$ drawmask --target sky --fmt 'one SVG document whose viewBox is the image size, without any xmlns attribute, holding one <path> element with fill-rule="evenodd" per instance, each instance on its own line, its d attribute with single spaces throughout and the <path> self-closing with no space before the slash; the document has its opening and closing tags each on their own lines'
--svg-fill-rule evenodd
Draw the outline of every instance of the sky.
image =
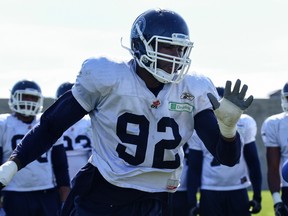
<svg viewBox="0 0 288 216">
<path fill-rule="evenodd" d="M 190 68 L 191 72 L 202 73 L 210 78 L 216 86 L 224 86 L 227 79 L 234 83 L 238 78 L 244 83 L 248 85 L 247 95 L 252 95 L 256 98 L 268 98 L 270 94 L 283 87 L 288 80 L 287 74 L 288 70 L 288 0 L 159 0 L 108 0 L 104 1 L 92 0 L 0 0 L 0 98 L 9 98 L 11 89 L 16 82 L 23 79 L 33 80 L 39 84 L 45 97 L 55 97 L 56 90 L 60 84 L 67 81 L 74 82 L 84 60 L 91 57 L 104 55 L 124 59 L 131 59 L 130 53 L 121 47 L 120 41 L 122 37 L 124 45 L 129 46 L 131 26 L 138 15 L 151 8 L 162 8 L 174 10 L 186 20 L 190 30 L 190 39 L 195 43 L 191 53 L 192 64 Z"/>
</svg>

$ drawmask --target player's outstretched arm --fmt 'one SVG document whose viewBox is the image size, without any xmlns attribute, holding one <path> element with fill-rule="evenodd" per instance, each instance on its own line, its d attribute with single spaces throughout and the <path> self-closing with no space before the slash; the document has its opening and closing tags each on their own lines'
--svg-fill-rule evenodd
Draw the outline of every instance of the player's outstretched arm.
<svg viewBox="0 0 288 216">
<path fill-rule="evenodd" d="M 212 93 L 208 93 L 207 95 L 214 108 L 214 112 L 217 118 L 219 125 L 220 131 L 223 137 L 228 138 L 234 138 L 236 134 L 236 124 L 239 119 L 241 115 L 251 104 L 253 100 L 253 96 L 251 94 L 246 100 L 245 97 L 248 87 L 248 86 L 244 84 L 240 91 L 241 82 L 238 78 L 232 91 L 230 86 L 232 85 L 231 81 L 227 81 L 225 86 L 223 98 L 219 102 L 217 99 Z"/>
</svg>

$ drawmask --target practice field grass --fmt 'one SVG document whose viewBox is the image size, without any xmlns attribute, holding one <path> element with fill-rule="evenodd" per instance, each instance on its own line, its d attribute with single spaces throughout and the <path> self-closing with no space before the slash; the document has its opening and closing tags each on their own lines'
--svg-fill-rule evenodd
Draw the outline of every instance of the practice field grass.
<svg viewBox="0 0 288 216">
<path fill-rule="evenodd" d="M 272 197 L 269 191 L 267 190 L 263 191 L 262 192 L 262 209 L 260 213 L 258 214 L 254 214 L 252 215 L 259 216 L 275 216 L 274 210 L 273 207 L 273 202 Z M 249 196 L 252 197 L 253 193 L 249 192 Z"/>
</svg>

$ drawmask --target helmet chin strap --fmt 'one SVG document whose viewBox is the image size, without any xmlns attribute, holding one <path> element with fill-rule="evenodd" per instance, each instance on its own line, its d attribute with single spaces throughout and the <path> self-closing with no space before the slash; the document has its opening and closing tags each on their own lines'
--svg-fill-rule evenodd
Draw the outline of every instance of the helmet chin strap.
<svg viewBox="0 0 288 216">
<path fill-rule="evenodd" d="M 157 68 L 156 71 L 157 72 L 153 74 L 154 78 L 158 80 L 160 82 L 166 84 L 164 83 L 169 83 L 165 77 L 166 77 L 168 73 L 165 71 L 159 68 Z"/>
</svg>

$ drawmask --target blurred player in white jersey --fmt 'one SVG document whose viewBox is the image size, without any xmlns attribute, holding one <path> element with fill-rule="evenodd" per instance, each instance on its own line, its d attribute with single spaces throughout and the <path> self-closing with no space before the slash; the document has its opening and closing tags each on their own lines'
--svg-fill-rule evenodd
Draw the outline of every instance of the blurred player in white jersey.
<svg viewBox="0 0 288 216">
<path fill-rule="evenodd" d="M 255 120 L 250 116 L 246 114 L 242 114 L 237 124 L 237 131 L 239 132 L 243 145 L 239 162 L 233 167 L 222 166 L 213 155 L 211 155 L 195 131 L 192 136 L 192 137 L 188 142 L 189 146 L 188 169 L 187 177 L 188 187 L 188 201 L 191 208 L 191 215 L 197 215 L 197 211 L 202 216 L 248 216 L 260 212 L 261 208 L 261 195 L 262 177 L 259 159 L 255 139 L 256 141 L 257 126 Z M 253 198 L 250 202 L 249 200 L 247 188 L 252 184 L 253 194 Z M 224 92 L 224 88 L 220 87 L 217 87 L 217 91 L 220 97 L 223 97 Z M 197 204 L 196 194 L 200 187 L 200 205 Z M 196 209 L 198 205 L 201 209 Z"/>
<path fill-rule="evenodd" d="M 91 154 L 91 140 L 92 140 L 91 122 L 89 116 L 85 115 L 84 117 L 64 132 L 63 137 L 64 141 L 64 145 L 66 152 L 68 161 L 70 178 L 72 179 L 76 174 L 87 162 Z M 57 99 L 72 88 L 73 83 L 67 82 L 63 82 L 58 88 L 56 92 L 56 97 Z"/>
<path fill-rule="evenodd" d="M 67 197 L 70 190 L 67 160 L 63 144 L 61 137 L 51 148 L 18 172 L 13 179 L 2 191 L 3 199 L 3 207 L 8 216 L 20 215 L 23 216 L 55 216 L 59 213 L 61 205 Z M 23 137 L 31 128 L 39 122 L 43 103 L 43 98 L 40 87 L 34 81 L 26 80 L 21 80 L 14 85 L 11 91 L 11 95 L 9 101 L 9 106 L 13 113 L 0 114 L 0 140 L 1 162 L 5 162 L 10 156 L 12 152 Z M 40 139 L 38 145 L 41 146 L 41 141 Z M 54 175 L 56 178 L 56 183 L 54 180 Z"/>
<path fill-rule="evenodd" d="M 275 214 L 278 216 L 288 216 L 288 182 L 284 181 L 280 173 L 280 169 L 285 161 L 288 160 L 288 81 L 281 90 L 281 104 L 283 111 L 282 113 L 276 114 L 266 118 L 262 125 L 261 132 L 262 138 L 264 143 L 266 147 L 266 151 L 267 167 L 268 171 L 267 174 L 268 186 L 273 198 Z"/>
<path fill-rule="evenodd" d="M 105 57 L 91 58 L 84 61 L 79 74 L 71 90 L 62 95 L 58 100 L 43 113 L 40 126 L 24 137 L 7 162 L 0 167 L 0 182 L 5 186 L 13 177 L 18 170 L 25 166 L 52 144 L 56 140 L 71 126 L 89 113 L 93 133 L 92 154 L 86 166 L 79 171 L 74 179 L 71 192 L 64 206 L 62 215 L 120 215 L 165 215 L 168 194 L 176 191 L 179 185 L 179 180 L 182 170 L 183 152 L 182 147 L 192 135 L 194 128 L 212 154 L 222 163 L 231 166 L 236 164 L 240 156 L 241 143 L 239 135 L 236 130 L 236 124 L 243 111 L 249 107 L 253 100 L 253 95 L 245 99 L 248 85 L 241 86 L 241 81 L 237 80 L 233 88 L 231 81 L 227 81 L 225 90 L 226 96 L 219 102 L 215 96 L 216 89 L 210 79 L 201 75 L 187 75 L 191 61 L 189 57 L 193 44 L 190 40 L 188 26 L 183 18 L 173 10 L 153 9 L 144 12 L 137 17 L 132 26 L 131 33 L 131 48 L 126 47 L 134 57 L 129 61 L 121 61 Z M 30 149 L 35 147 L 40 138 L 46 140 L 42 150 L 38 149 L 32 153 L 26 154 Z"/>
</svg>

